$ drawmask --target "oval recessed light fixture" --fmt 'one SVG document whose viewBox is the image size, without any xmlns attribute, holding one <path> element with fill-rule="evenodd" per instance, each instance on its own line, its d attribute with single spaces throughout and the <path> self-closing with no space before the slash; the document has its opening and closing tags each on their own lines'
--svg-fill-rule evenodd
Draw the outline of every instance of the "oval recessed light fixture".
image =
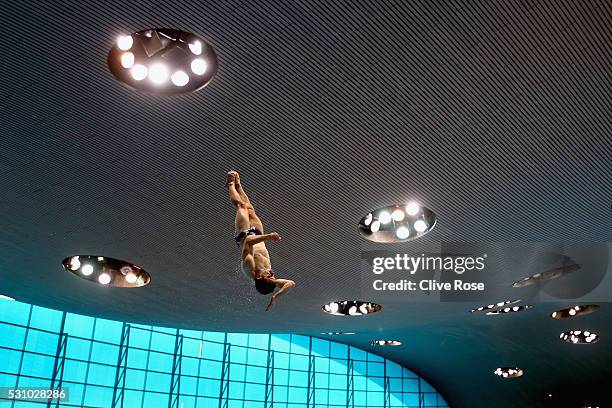
<svg viewBox="0 0 612 408">
<path fill-rule="evenodd" d="M 108 55 L 107 62 L 111 72 L 117 80 L 134 89 L 150 93 L 165 94 L 177 94 L 194 92 L 204 87 L 211 81 L 217 70 L 217 57 L 211 45 L 195 34 L 179 30 L 162 28 L 154 28 L 140 31 L 120 37 L 110 50 Z"/>
<path fill-rule="evenodd" d="M 560 339 L 572 344 L 593 344 L 599 341 L 599 337 L 595 332 L 590 331 L 571 330 L 571 331 L 564 332 L 560 334 Z"/>
<path fill-rule="evenodd" d="M 510 304 L 514 304 L 520 302 L 521 300 L 522 299 L 518 299 L 514 300 L 507 300 L 495 303 L 496 304 L 489 304 L 485 306 L 481 306 L 475 309 L 471 309 L 471 313 L 475 313 L 478 312 L 491 310 L 496 308 L 505 306 Z"/>
<path fill-rule="evenodd" d="M 366 315 L 378 312 L 383 308 L 376 303 L 360 301 L 345 300 L 345 301 L 330 302 L 322 306 L 322 310 L 326 313 L 334 315 L 340 315 L 359 316 Z"/>
<path fill-rule="evenodd" d="M 10 301 L 14 301 L 16 300 L 12 297 L 5 295 L 0 295 L 0 299 L 2 299 Z"/>
<path fill-rule="evenodd" d="M 506 307 L 496 310 L 487 312 L 486 315 L 499 315 L 513 313 L 521 312 L 532 308 L 534 306 L 528 305 L 523 305 L 519 306 Z"/>
<path fill-rule="evenodd" d="M 356 333 L 354 332 L 323 332 L 320 334 L 325 335 L 333 336 L 336 335 L 353 335 Z"/>
<path fill-rule="evenodd" d="M 393 243 L 404 242 L 416 239 L 424 235 L 433 229 L 436 223 L 436 215 L 429 209 L 414 202 L 411 202 L 406 205 L 396 205 L 380 208 L 370 212 L 361 219 L 358 226 L 360 234 L 365 238 L 372 241 L 382 243 Z"/>
<path fill-rule="evenodd" d="M 493 373 L 500 377 L 506 379 L 517 378 L 523 376 L 524 372 L 522 369 L 515 367 L 498 367 Z"/>
<path fill-rule="evenodd" d="M 402 345 L 402 342 L 397 340 L 373 340 L 369 342 L 370 345 L 375 346 L 398 346 Z"/>
<path fill-rule="evenodd" d="M 547 281 L 558 278 L 565 275 L 578 270 L 582 267 L 578 264 L 569 264 L 564 266 L 552 269 L 523 278 L 513 283 L 512 287 L 516 288 L 528 286 Z"/>
<path fill-rule="evenodd" d="M 139 267 L 128 262 L 102 256 L 84 255 L 79 255 L 66 258 L 62 261 L 62 265 L 66 270 L 83 279 L 106 286 L 121 287 L 127 288 L 140 287 L 149 284 L 151 279 L 149 274 Z"/>
<path fill-rule="evenodd" d="M 587 315 L 593 313 L 599 309 L 599 305 L 595 304 L 589 304 L 591 305 L 576 306 L 570 307 L 572 308 L 562 309 L 551 313 L 551 317 L 554 319 L 559 319 L 575 317 Z"/>
</svg>

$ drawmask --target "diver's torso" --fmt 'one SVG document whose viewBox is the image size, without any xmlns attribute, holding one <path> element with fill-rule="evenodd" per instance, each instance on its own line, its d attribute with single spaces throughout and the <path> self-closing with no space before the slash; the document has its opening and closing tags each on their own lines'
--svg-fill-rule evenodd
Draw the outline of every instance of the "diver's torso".
<svg viewBox="0 0 612 408">
<path fill-rule="evenodd" d="M 269 254 L 265 245 L 266 244 L 262 242 L 257 244 L 243 248 L 242 257 L 243 255 L 242 266 L 243 270 L 252 276 L 256 275 L 258 271 L 266 271 L 271 269 L 271 264 Z"/>
</svg>

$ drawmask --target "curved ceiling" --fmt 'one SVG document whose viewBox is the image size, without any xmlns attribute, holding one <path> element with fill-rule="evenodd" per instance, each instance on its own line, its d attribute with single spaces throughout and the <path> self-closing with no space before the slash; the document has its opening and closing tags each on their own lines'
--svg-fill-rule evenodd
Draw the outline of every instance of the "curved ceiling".
<svg viewBox="0 0 612 408">
<path fill-rule="evenodd" d="M 357 232 L 357 221 L 371 209 L 416 198 L 439 216 L 436 228 L 420 240 L 392 247 L 394 251 L 418 251 L 441 242 L 537 242 L 602 243 L 605 252 L 612 237 L 610 201 L 612 150 L 611 3 L 607 1 L 511 2 L 315 2 L 162 2 L 129 0 L 120 2 L 24 2 L 1 4 L 0 136 L 0 291 L 27 302 L 97 316 L 161 325 L 229 331 L 317 333 L 331 331 L 356 331 L 360 334 L 338 339 L 360 346 L 382 336 L 403 341 L 404 345 L 380 353 L 409 367 L 437 386 L 453 407 L 538 406 L 551 389 L 558 396 L 571 384 L 577 395 L 589 395 L 611 374 L 612 360 L 606 340 L 611 337 L 609 304 L 579 322 L 599 329 L 600 343 L 577 350 L 558 341 L 559 328 L 547 314 L 567 306 L 567 302 L 543 303 L 524 313 L 493 320 L 467 313 L 482 302 L 427 304 L 383 301 L 384 312 L 355 321 L 324 315 L 319 307 L 329 300 L 360 297 L 361 252 L 386 248 L 365 242 Z M 106 53 L 117 36 L 150 27 L 180 28 L 201 35 L 216 48 L 220 69 L 208 88 L 190 95 L 167 97 L 138 94 L 115 81 L 106 66 Z M 233 211 L 223 184 L 228 169 L 240 170 L 244 185 L 269 231 L 278 231 L 284 240 L 269 245 L 276 274 L 295 279 L 299 285 L 270 312 L 263 313 L 265 302 L 237 270 L 239 254 L 233 242 Z M 139 264 L 153 275 L 152 284 L 141 290 L 101 288 L 62 271 L 60 261 L 71 254 L 102 254 Z M 530 274 L 529 262 L 544 252 L 535 244 L 522 263 L 501 269 L 509 284 Z M 515 382 L 502 382 L 492 373 L 497 366 L 523 367 L 526 375 Z M 606 272 L 607 262 L 588 266 Z M 600 292 L 599 304 L 609 299 L 609 292 Z M 589 248 L 576 255 L 588 261 Z"/>
</svg>

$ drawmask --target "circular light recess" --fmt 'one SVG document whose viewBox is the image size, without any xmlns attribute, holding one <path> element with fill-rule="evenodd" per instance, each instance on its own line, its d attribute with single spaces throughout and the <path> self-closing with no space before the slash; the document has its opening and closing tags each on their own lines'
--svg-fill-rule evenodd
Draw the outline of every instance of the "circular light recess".
<svg viewBox="0 0 612 408">
<path fill-rule="evenodd" d="M 414 222 L 414 229 L 418 232 L 423 232 L 427 230 L 427 224 L 424 220 L 420 220 L 420 219 Z"/>
<path fill-rule="evenodd" d="M 133 44 L 133 40 L 132 36 L 121 36 L 117 41 L 117 47 L 121 50 L 125 51 L 129 50 L 132 46 Z"/>
<path fill-rule="evenodd" d="M 110 275 L 107 273 L 102 273 L 98 276 L 98 280 L 101 284 L 106 285 L 110 283 L 112 279 Z"/>
<path fill-rule="evenodd" d="M 356 333 L 352 332 L 323 332 L 320 334 L 327 335 L 331 335 L 329 336 L 336 335 L 353 335 Z"/>
<path fill-rule="evenodd" d="M 151 65 L 148 71 L 148 75 L 150 80 L 156 85 L 160 85 L 164 84 L 167 80 L 169 76 L 169 71 L 165 64 L 160 63 L 156 63 Z"/>
<path fill-rule="evenodd" d="M 192 53 L 196 55 L 201 55 L 202 51 L 202 43 L 198 40 L 194 41 L 194 42 L 189 44 L 189 48 Z"/>
<path fill-rule="evenodd" d="M 402 345 L 402 341 L 392 340 L 372 340 L 371 342 L 370 340 L 370 345 L 377 346 L 398 346 Z"/>
<path fill-rule="evenodd" d="M 211 45 L 195 34 L 175 29 L 156 28 L 139 31 L 129 35 L 120 37 L 110 50 L 108 55 L 107 62 L 110 70 L 117 80 L 134 89 L 145 92 L 161 94 L 177 94 L 194 92 L 206 86 L 213 78 L 217 70 L 217 57 Z"/>
<path fill-rule="evenodd" d="M 564 265 L 564 266 L 552 269 L 523 278 L 513 283 L 512 287 L 516 288 L 528 286 L 547 281 L 558 278 L 562 276 L 578 270 L 582 267 L 578 264 L 571 264 L 569 265 Z"/>
<path fill-rule="evenodd" d="M 436 215 L 429 209 L 414 202 L 411 202 L 405 205 L 396 205 L 380 208 L 369 213 L 360 220 L 359 225 L 359 232 L 365 238 L 372 241 L 382 243 L 393 243 L 404 242 L 418 238 L 426 234 L 434 228 L 436 221 Z"/>
<path fill-rule="evenodd" d="M 149 284 L 151 279 L 149 274 L 139 267 L 131 263 L 107 257 L 87 255 L 79 255 L 66 258 L 62 262 L 65 269 L 79 277 L 102 285 L 108 286 L 128 288 L 139 287 Z"/>
<path fill-rule="evenodd" d="M 147 77 L 148 71 L 147 67 L 138 63 L 131 68 L 130 73 L 133 79 L 137 81 L 140 81 Z"/>
<path fill-rule="evenodd" d="M 189 80 L 189 76 L 183 71 L 176 71 L 176 72 L 172 74 L 171 79 L 173 83 L 177 86 L 184 86 L 188 84 Z"/>
<path fill-rule="evenodd" d="M 379 220 L 376 220 L 371 223 L 370 231 L 373 233 L 375 233 L 379 231 L 380 230 L 380 226 L 381 224 Z"/>
<path fill-rule="evenodd" d="M 81 267 L 79 256 L 75 256 L 71 257 L 68 263 L 68 266 L 71 271 L 75 271 Z"/>
<path fill-rule="evenodd" d="M 203 75 L 206 73 L 207 69 L 207 64 L 205 60 L 201 58 L 196 58 L 198 59 L 194 59 L 191 63 L 191 69 L 194 74 L 199 75 Z"/>
<path fill-rule="evenodd" d="M 0 295 L 0 299 L 8 300 L 10 301 L 14 301 L 16 300 L 12 297 L 5 295 Z"/>
<path fill-rule="evenodd" d="M 517 378 L 523 376 L 524 373 L 522 369 L 515 367 L 499 367 L 493 372 L 498 376 L 507 379 L 513 378 Z"/>
<path fill-rule="evenodd" d="M 409 202 L 406 207 L 406 211 L 409 216 L 413 216 L 419 213 L 420 209 L 420 206 L 415 202 Z"/>
<path fill-rule="evenodd" d="M 528 305 L 520 305 L 522 306 L 505 307 L 505 308 L 487 312 L 486 315 L 500 315 L 504 314 L 521 312 L 532 308 L 534 306 Z"/>
<path fill-rule="evenodd" d="M 508 300 L 500 302 L 494 304 L 490 304 L 485 306 L 481 306 L 475 309 L 471 309 L 471 313 L 486 311 L 511 304 L 513 304 L 517 303 L 521 301 L 520 299 L 515 299 L 517 300 Z"/>
<path fill-rule="evenodd" d="M 571 330 L 573 331 L 564 332 L 560 334 L 560 339 L 561 339 L 569 343 L 576 344 L 592 344 L 598 342 L 600 338 L 596 333 L 589 331 Z"/>
<path fill-rule="evenodd" d="M 401 240 L 403 240 L 407 239 L 410 235 L 410 229 L 406 226 L 401 226 L 396 229 L 396 237 Z"/>
<path fill-rule="evenodd" d="M 397 209 L 393 211 L 392 216 L 393 221 L 399 222 L 403 220 L 405 218 L 405 214 L 403 210 L 399 209 Z"/>
<path fill-rule="evenodd" d="M 371 302 L 358 301 L 347 300 L 343 301 L 330 302 L 322 306 L 322 310 L 328 314 L 339 315 L 361 316 L 378 312 L 383 308 L 379 305 Z"/>
<path fill-rule="evenodd" d="M 86 276 L 90 276 L 94 271 L 94 267 L 90 264 L 85 264 L 81 267 L 81 271 L 82 275 Z"/>
<path fill-rule="evenodd" d="M 599 305 L 593 304 L 588 305 L 578 306 L 570 307 L 572 308 L 562 309 L 551 313 L 551 317 L 554 319 L 562 319 L 566 318 L 577 317 L 587 315 L 593 313 L 599 309 Z"/>
<path fill-rule="evenodd" d="M 392 219 L 392 218 L 391 214 L 387 211 L 383 211 L 379 213 L 379 220 L 381 224 L 388 224 Z"/>
<path fill-rule="evenodd" d="M 138 277 L 135 273 L 131 272 L 125 275 L 125 279 L 128 283 L 133 284 L 138 280 Z"/>
<path fill-rule="evenodd" d="M 134 54 L 130 52 L 125 52 L 121 57 L 121 63 L 122 67 L 127 69 L 131 68 L 134 64 L 135 59 L 134 58 Z"/>
</svg>

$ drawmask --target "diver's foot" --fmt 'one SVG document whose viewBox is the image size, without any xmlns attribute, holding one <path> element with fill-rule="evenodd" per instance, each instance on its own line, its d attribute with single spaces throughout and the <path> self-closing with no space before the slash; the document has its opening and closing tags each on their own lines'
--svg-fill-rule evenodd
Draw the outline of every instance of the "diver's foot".
<svg viewBox="0 0 612 408">
<path fill-rule="evenodd" d="M 269 311 L 274 304 L 276 299 L 276 295 L 273 294 L 267 306 L 266 311 L 266 312 Z"/>
<path fill-rule="evenodd" d="M 233 171 L 229 171 L 227 174 L 226 186 L 230 186 L 228 185 L 232 183 L 237 183 L 238 176 L 238 172 L 231 170 Z"/>
</svg>

